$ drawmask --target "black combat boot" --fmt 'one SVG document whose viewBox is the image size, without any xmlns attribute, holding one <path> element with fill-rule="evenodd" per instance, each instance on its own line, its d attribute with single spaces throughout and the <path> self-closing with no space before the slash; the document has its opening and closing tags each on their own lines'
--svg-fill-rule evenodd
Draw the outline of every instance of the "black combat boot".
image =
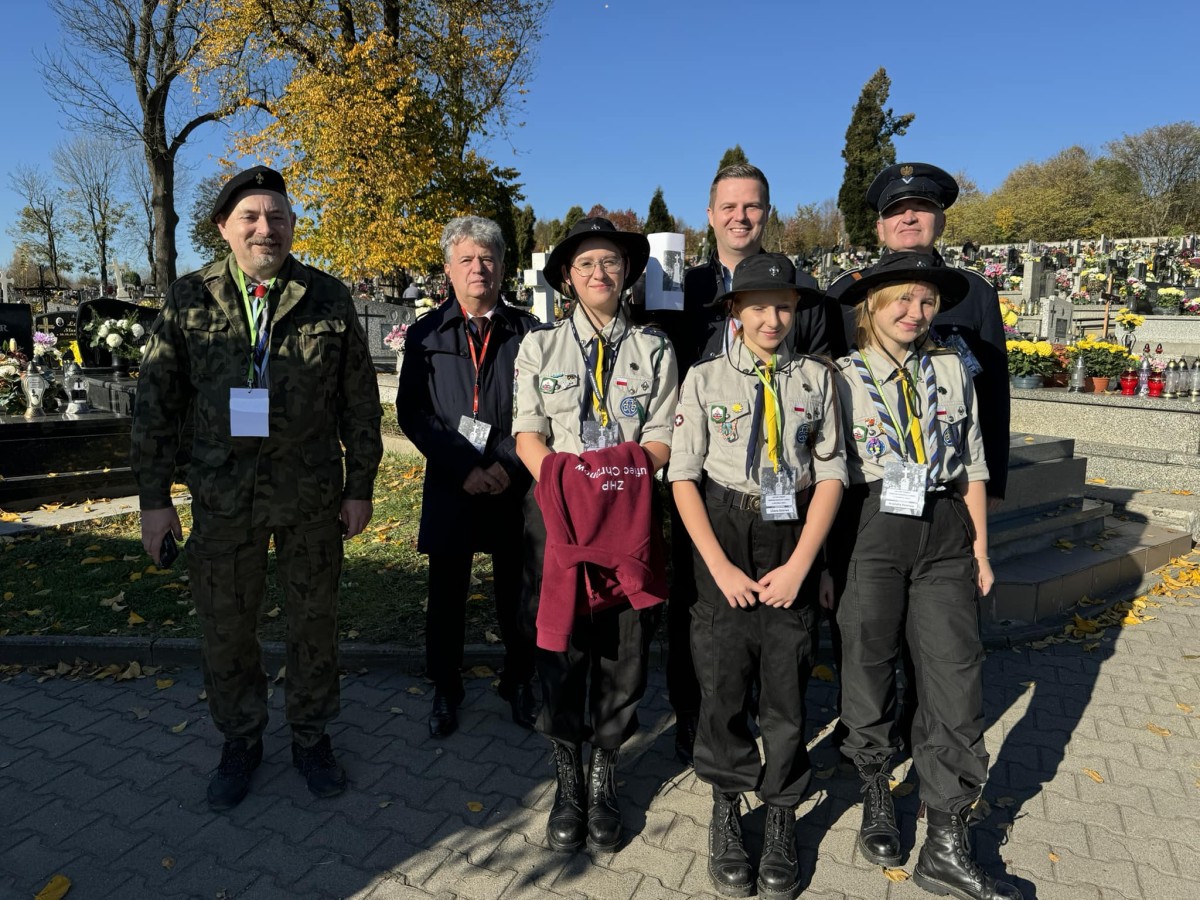
<svg viewBox="0 0 1200 900">
<path fill-rule="evenodd" d="M 963 816 L 934 809 L 927 808 L 928 829 L 926 839 L 913 872 L 913 880 L 923 889 L 933 894 L 953 896 L 962 900 L 1022 900 L 1022 893 L 1013 885 L 993 878 L 982 870 L 973 857 L 968 828 Z"/>
<path fill-rule="evenodd" d="M 332 750 L 329 735 L 322 734 L 317 744 L 310 747 L 302 747 L 294 741 L 292 745 L 293 764 L 306 779 L 307 786 L 311 793 L 320 798 L 327 798 L 339 795 L 345 791 L 347 784 L 347 777 L 344 769 L 336 760 Z"/>
<path fill-rule="evenodd" d="M 753 872 L 748 855 L 743 845 L 739 818 L 741 794 L 724 794 L 714 791 L 714 801 L 709 833 L 710 841 L 708 871 L 713 887 L 721 896 L 738 898 L 750 896 L 753 890 Z"/>
<path fill-rule="evenodd" d="M 586 833 L 586 819 L 584 809 L 584 791 L 580 745 L 552 740 L 557 782 L 555 798 L 547 824 L 547 840 L 553 850 L 571 852 L 581 848 L 584 844 Z"/>
<path fill-rule="evenodd" d="M 619 751 L 593 747 L 588 785 L 587 840 L 588 848 L 594 852 L 614 852 L 621 842 L 622 832 L 621 818 L 616 790 L 616 773 Z"/>
<path fill-rule="evenodd" d="M 220 762 L 207 787 L 207 800 L 211 810 L 220 811 L 231 809 L 240 803 L 247 794 L 251 775 L 262 763 L 263 747 L 261 740 L 248 744 L 243 741 L 236 740 L 224 742 Z"/>
<path fill-rule="evenodd" d="M 902 861 L 899 830 L 897 826 L 893 799 L 890 788 L 890 777 L 885 764 L 874 764 L 858 769 L 862 780 L 863 806 L 862 820 L 858 840 L 859 849 L 867 860 L 874 864 L 890 867 L 898 866 Z"/>
<path fill-rule="evenodd" d="M 758 896 L 764 900 L 793 900 L 799 887 L 799 872 L 798 857 L 795 845 L 795 827 L 796 813 L 794 808 L 768 804 L 762 851 L 757 882 Z"/>
</svg>

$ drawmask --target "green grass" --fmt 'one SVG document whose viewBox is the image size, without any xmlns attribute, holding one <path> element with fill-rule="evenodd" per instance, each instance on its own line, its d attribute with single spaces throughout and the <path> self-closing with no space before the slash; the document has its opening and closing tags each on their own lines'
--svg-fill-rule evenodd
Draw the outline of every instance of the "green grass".
<svg viewBox="0 0 1200 900">
<path fill-rule="evenodd" d="M 158 571 L 142 550 L 136 513 L 13 536 L 0 536 L 0 634 L 62 634 L 191 637 L 200 636 L 187 582 L 185 556 L 171 570 Z M 416 550 L 424 460 L 387 454 L 376 482 L 374 517 L 366 532 L 347 543 L 339 603 L 339 628 L 342 639 L 423 647 L 427 575 L 427 559 Z M 477 556 L 473 575 L 479 581 L 468 604 L 467 641 L 483 643 L 498 632 L 493 611 L 490 556 Z M 274 576 L 274 557 L 271 553 L 262 622 L 264 639 L 282 639 L 285 627 L 284 600 Z M 186 535 L 190 525 L 190 508 L 179 508 Z"/>
</svg>

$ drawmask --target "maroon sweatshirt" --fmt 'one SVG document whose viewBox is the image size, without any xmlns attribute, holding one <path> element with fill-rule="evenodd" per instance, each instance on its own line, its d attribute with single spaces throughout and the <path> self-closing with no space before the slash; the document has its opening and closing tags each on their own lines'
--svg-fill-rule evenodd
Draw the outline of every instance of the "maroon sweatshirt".
<svg viewBox="0 0 1200 900">
<path fill-rule="evenodd" d="M 661 533 L 655 526 L 651 507 L 654 488 L 653 463 L 646 451 L 633 441 L 579 455 L 562 452 L 551 454 L 544 459 L 534 494 L 544 517 L 547 535 L 537 622 L 537 647 L 559 652 L 566 651 L 575 618 L 628 602 L 640 610 L 667 600 L 665 549 Z M 585 590 L 577 596 L 580 566 L 584 571 Z"/>
</svg>

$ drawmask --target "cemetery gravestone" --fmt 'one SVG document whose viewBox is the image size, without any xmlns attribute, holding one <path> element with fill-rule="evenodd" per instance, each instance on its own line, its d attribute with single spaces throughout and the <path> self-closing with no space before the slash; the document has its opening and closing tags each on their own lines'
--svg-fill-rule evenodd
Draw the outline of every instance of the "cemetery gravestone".
<svg viewBox="0 0 1200 900">
<path fill-rule="evenodd" d="M 355 300 L 354 304 L 367 337 L 368 349 L 372 357 L 394 358 L 395 352 L 384 343 L 384 339 L 394 326 L 402 324 L 412 324 L 416 319 L 416 310 L 411 307 L 394 304 L 362 300 Z"/>
<path fill-rule="evenodd" d="M 1069 299 L 1061 298 L 1057 296 L 1050 296 L 1042 301 L 1042 336 L 1051 342 L 1066 343 L 1070 341 L 1072 333 L 1073 306 Z"/>
<path fill-rule="evenodd" d="M 10 292 L 13 283 L 6 271 L 0 271 L 0 295 L 2 295 L 2 302 L 6 304 L 11 302 Z"/>
<path fill-rule="evenodd" d="M 0 305 L 0 340 L 7 346 L 10 341 L 15 341 L 17 349 L 28 358 L 32 358 L 33 350 L 33 319 L 31 307 L 23 303 L 5 303 Z"/>
</svg>

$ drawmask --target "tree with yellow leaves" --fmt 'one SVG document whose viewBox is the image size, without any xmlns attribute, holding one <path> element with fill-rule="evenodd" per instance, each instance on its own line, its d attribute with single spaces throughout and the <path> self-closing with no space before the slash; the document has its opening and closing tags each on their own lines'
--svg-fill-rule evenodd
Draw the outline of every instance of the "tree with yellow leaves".
<svg viewBox="0 0 1200 900">
<path fill-rule="evenodd" d="M 508 128 L 521 101 L 547 0 L 313 0 L 214 0 L 220 11 L 205 28 L 214 54 L 248 42 L 245 65 L 274 76 L 279 87 L 247 101 L 271 116 L 262 130 L 240 132 L 234 149 L 280 168 L 301 211 L 295 250 L 332 270 L 346 275 L 430 268 L 441 262 L 437 240 L 446 219 L 469 212 L 512 222 L 516 171 L 494 168 L 474 144 L 480 137 Z"/>
</svg>

